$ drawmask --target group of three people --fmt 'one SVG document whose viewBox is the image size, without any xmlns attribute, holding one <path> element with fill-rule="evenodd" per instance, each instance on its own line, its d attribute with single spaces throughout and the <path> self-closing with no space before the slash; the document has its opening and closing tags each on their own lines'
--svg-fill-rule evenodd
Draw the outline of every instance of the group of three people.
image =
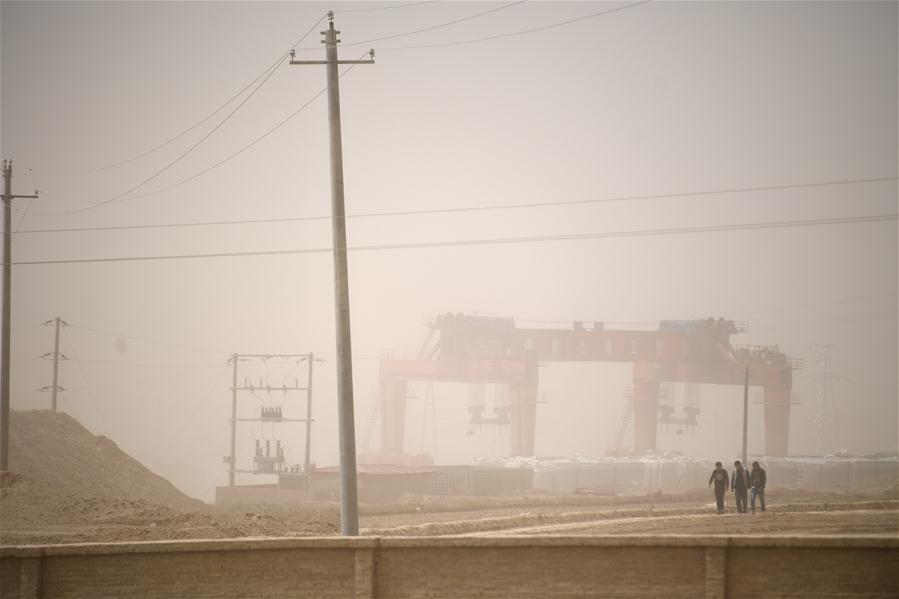
<svg viewBox="0 0 899 599">
<path fill-rule="evenodd" d="M 756 510 L 756 498 L 760 499 L 760 508 L 763 513 L 766 509 L 765 498 L 766 473 L 757 461 L 753 462 L 751 472 L 747 472 L 739 459 L 733 463 L 735 467 L 733 475 L 729 479 L 727 471 L 723 467 L 721 462 L 717 462 L 709 480 L 709 487 L 714 486 L 718 514 L 724 514 L 724 499 L 725 493 L 730 487 L 735 496 L 738 513 L 747 513 L 747 494 L 751 488 L 751 510 L 754 514 Z"/>
</svg>

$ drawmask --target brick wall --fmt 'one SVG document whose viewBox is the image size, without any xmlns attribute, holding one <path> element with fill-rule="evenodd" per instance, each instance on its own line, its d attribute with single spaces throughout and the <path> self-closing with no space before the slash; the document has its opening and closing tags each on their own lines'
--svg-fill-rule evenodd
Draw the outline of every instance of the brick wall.
<svg viewBox="0 0 899 599">
<path fill-rule="evenodd" d="M 567 598 L 764 599 L 768 597 L 841 598 L 899 598 L 899 538 L 799 537 L 542 537 L 340 538 L 273 539 L 95 544 L 0 548 L 0 598 L 9 598 L 197 597 L 402 599 L 407 598 Z"/>
</svg>

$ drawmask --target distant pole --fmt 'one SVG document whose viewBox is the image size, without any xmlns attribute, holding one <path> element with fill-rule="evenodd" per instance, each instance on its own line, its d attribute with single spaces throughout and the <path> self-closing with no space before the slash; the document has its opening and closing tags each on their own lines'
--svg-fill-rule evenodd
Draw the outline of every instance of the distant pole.
<svg viewBox="0 0 899 599">
<path fill-rule="evenodd" d="M 231 423 L 229 475 L 229 487 L 235 487 L 236 447 L 237 405 L 237 379 L 239 355 L 235 353 L 231 357 L 233 367 L 232 386 L 232 400 Z"/>
<path fill-rule="evenodd" d="M 0 366 L 0 418 L 3 422 L 0 426 L 0 471 L 8 471 L 9 420 L 10 402 L 10 326 L 11 304 L 11 213 L 12 193 L 11 189 L 12 167 L 12 162 L 3 160 L 3 169 L 4 189 L 2 198 L 3 206 L 3 277 L 2 310 L 2 342 L 0 342 L 0 351 L 2 362 Z"/>
<path fill-rule="evenodd" d="M 4 184 L 2 200 L 3 206 L 3 280 L 2 303 L 2 324 L 0 324 L 0 471 L 7 471 L 9 467 L 9 424 L 10 402 L 10 347 L 11 287 L 11 210 L 12 200 L 16 198 L 36 198 L 37 194 L 28 196 L 18 195 L 13 195 L 11 184 L 13 164 L 11 160 L 4 160 L 2 165 Z"/>
<path fill-rule="evenodd" d="M 333 254 L 334 266 L 338 396 L 341 516 L 341 531 L 344 536 L 357 536 L 359 531 L 353 391 L 348 277 L 341 133 L 338 64 L 372 64 L 374 52 L 370 51 L 371 60 L 338 61 L 337 43 L 339 31 L 335 30 L 332 12 L 328 11 L 329 27 L 323 32 L 326 51 L 326 61 L 295 61 L 291 52 L 291 64 L 326 64 L 329 121 Z"/>
<path fill-rule="evenodd" d="M 59 342 L 61 321 L 59 317 L 55 317 L 54 322 L 55 327 L 54 336 L 53 376 L 51 395 L 51 406 L 53 412 L 57 412 L 58 377 L 58 369 L 60 353 L 59 352 Z"/>
<path fill-rule="evenodd" d="M 305 484 L 307 490 L 311 489 L 311 447 L 312 403 L 313 375 L 313 371 L 314 353 L 309 353 L 307 358 L 308 362 L 308 370 L 307 391 L 306 414 L 305 456 L 304 464 Z"/>
<path fill-rule="evenodd" d="M 747 448 L 748 426 L 748 393 L 749 369 L 747 364 L 745 367 L 744 389 L 743 406 L 743 418 L 742 441 L 742 462 L 744 469 L 747 465 Z"/>
<path fill-rule="evenodd" d="M 58 384 L 58 378 L 59 360 L 68 360 L 60 351 L 59 345 L 60 331 L 62 327 L 67 326 L 66 322 L 58 317 L 56 317 L 43 323 L 44 326 L 54 325 L 54 347 L 53 352 L 40 356 L 45 359 L 51 357 L 53 361 L 52 376 L 52 386 L 40 388 L 40 391 L 51 391 L 51 408 L 53 412 L 58 412 L 58 392 L 66 390 Z"/>
</svg>

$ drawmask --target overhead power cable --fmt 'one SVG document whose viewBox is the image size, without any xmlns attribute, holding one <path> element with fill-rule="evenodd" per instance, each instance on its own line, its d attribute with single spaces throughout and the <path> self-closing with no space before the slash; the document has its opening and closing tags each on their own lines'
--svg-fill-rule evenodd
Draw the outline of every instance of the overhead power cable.
<svg viewBox="0 0 899 599">
<path fill-rule="evenodd" d="M 22 225 L 25 219 L 28 215 L 30 209 L 35 198 L 31 197 L 29 199 L 25 209 L 15 229 L 14 234 L 19 232 Z"/>
<path fill-rule="evenodd" d="M 794 309 L 823 306 L 896 296 L 898 292 L 889 292 L 880 294 L 858 296 L 822 302 L 818 302 L 741 312 L 722 312 L 729 318 L 738 316 L 785 311 Z M 573 322 L 601 322 L 605 325 L 636 325 L 641 326 L 650 325 L 654 326 L 664 320 L 685 320 L 681 318 L 663 318 L 639 321 L 611 321 L 600 318 L 583 318 L 555 319 L 524 318 L 514 317 L 515 323 L 552 324 L 566 324 L 570 326 Z M 479 315 L 495 318 L 509 318 L 509 315 L 481 314 Z"/>
<path fill-rule="evenodd" d="M 118 361 L 81 359 L 81 363 L 86 363 L 108 365 L 136 367 L 150 367 L 173 368 L 193 368 L 197 369 L 204 368 L 214 368 L 226 365 L 226 361 L 214 364 L 193 364 L 161 363 L 128 362 Z"/>
<path fill-rule="evenodd" d="M 517 0 L 507 4 L 444 23 L 439 24 L 412 31 L 395 34 L 348 43 L 343 44 L 343 47 L 348 47 L 362 45 L 369 45 L 376 42 L 419 34 L 436 30 L 479 18 L 494 13 L 519 5 L 528 0 Z"/>
<path fill-rule="evenodd" d="M 290 52 L 284 52 L 269 66 L 265 69 L 253 80 L 242 88 L 216 109 L 198 122 L 162 143 L 130 158 L 98 167 L 79 171 L 72 171 L 64 174 L 88 174 L 98 172 L 133 162 L 145 157 L 174 142 L 205 123 L 229 105 L 264 77 L 273 69 L 277 68 L 282 61 L 288 56 Z M 290 49 L 294 49 L 319 25 L 326 15 L 322 15 L 309 31 L 300 38 Z"/>
<path fill-rule="evenodd" d="M 92 392 L 92 387 L 87 377 L 80 360 L 79 361 L 77 351 L 71 339 L 68 331 L 68 327 L 63 327 L 61 331 L 63 337 L 71 351 L 73 360 L 86 387 L 76 388 L 68 388 L 67 391 L 85 390 L 87 392 L 89 409 L 96 410 L 99 415 L 99 419 L 102 424 L 104 433 L 108 436 L 110 429 L 105 418 L 105 413 Z"/>
<path fill-rule="evenodd" d="M 466 247 L 564 241 L 573 241 L 599 239 L 724 232 L 731 231 L 788 228 L 897 221 L 899 214 L 888 214 L 847 217 L 719 225 L 588 233 L 447 241 L 354 246 L 348 247 L 346 251 L 374 251 L 412 249 L 428 249 L 446 247 Z M 93 263 L 101 263 L 237 257 L 330 253 L 334 250 L 329 247 L 280 250 L 271 250 L 193 254 L 167 255 L 23 261 L 11 262 L 15 266 Z"/>
<path fill-rule="evenodd" d="M 70 328 L 113 337 L 119 337 L 136 341 L 197 351 L 225 355 L 230 355 L 231 352 L 227 352 L 219 350 L 163 341 L 130 335 L 118 332 L 102 330 L 79 325 L 78 324 L 68 323 Z"/>
<path fill-rule="evenodd" d="M 708 190 L 678 193 L 620 196 L 613 197 L 543 202 L 487 205 L 483 206 L 455 207 L 347 214 L 344 218 L 371 218 L 490 211 L 604 203 L 638 200 L 649 200 L 753 192 L 808 188 L 889 181 L 895 181 L 898 177 L 882 177 L 880 178 L 852 179 L 807 183 Z M 128 230 L 257 224 L 331 220 L 331 215 L 318 215 L 314 216 L 285 217 L 215 221 L 204 221 L 185 223 L 173 223 L 130 225 L 122 225 L 21 230 L 17 234 Z"/>
<path fill-rule="evenodd" d="M 195 143 L 173 160 L 150 176 L 139 183 L 113 197 L 81 207 L 55 213 L 62 215 L 72 214 L 94 209 L 121 199 L 140 188 L 160 175 L 179 162 L 204 142 L 220 128 L 238 111 L 242 108 L 282 65 L 284 61 L 280 61 L 244 99 L 216 125 Z"/>
<path fill-rule="evenodd" d="M 342 9 L 335 11 L 339 14 L 352 13 L 361 13 L 396 9 L 405 8 L 427 4 L 432 4 L 441 0 L 420 0 L 417 1 L 400 4 L 367 8 L 353 9 Z"/>
<path fill-rule="evenodd" d="M 813 307 L 823 306 L 860 301 L 871 299 L 877 299 L 896 296 L 898 292 L 890 292 L 886 293 L 861 296 L 857 296 L 824 302 L 820 302 L 801 304 L 749 311 L 730 313 L 731 316 L 741 316 L 783 311 Z"/>
<path fill-rule="evenodd" d="M 124 386 L 154 382 L 187 374 L 195 373 L 203 369 L 193 368 L 195 369 L 183 370 L 154 377 L 146 378 L 135 380 L 107 383 L 84 387 L 77 387 L 67 388 L 68 391 L 90 390 L 109 387 Z"/>
<path fill-rule="evenodd" d="M 877 313 L 854 315 L 847 315 L 840 317 L 833 317 L 829 319 L 823 319 L 780 323 L 778 326 L 762 326 L 757 329 L 753 328 L 751 333 L 766 333 L 796 329 L 800 328 L 834 326 L 859 323 L 879 320 L 887 318 L 895 318 L 899 315 L 899 311 L 894 310 Z"/>
<path fill-rule="evenodd" d="M 170 185 L 154 191 L 134 196 L 117 198 L 113 201 L 131 201 L 151 197 L 170 190 L 192 181 L 206 174 L 246 151 L 264 139 L 291 120 L 327 91 L 327 88 L 322 88 L 296 110 L 273 127 L 238 150 L 199 172 L 187 178 Z M 43 215 L 64 215 L 79 211 L 77 210 L 50 213 L 39 213 Z M 339 75 L 340 79 L 358 65 L 352 64 Z M 360 59 L 369 53 L 365 52 Z M 96 204 L 91 207 L 95 207 L 100 204 Z M 90 207 L 81 209 L 82 210 L 89 209 Z"/>
<path fill-rule="evenodd" d="M 786 325 L 827 322 L 835 320 L 842 320 L 847 318 L 876 317 L 891 314 L 896 314 L 899 310 L 894 308 L 890 310 L 883 310 L 871 313 L 863 313 L 838 315 L 834 315 L 810 319 L 800 320 L 791 319 L 783 321 L 769 322 L 759 325 L 758 330 L 762 330 L 771 328 L 775 328 Z"/>
<path fill-rule="evenodd" d="M 653 1 L 651 0 L 641 0 L 630 4 L 600 11 L 579 17 L 543 26 L 518 31 L 471 39 L 440 43 L 414 45 L 395 47 L 378 47 L 378 51 L 394 51 L 414 49 L 423 49 L 456 46 L 477 43 L 533 33 L 567 25 L 613 13 Z"/>
</svg>

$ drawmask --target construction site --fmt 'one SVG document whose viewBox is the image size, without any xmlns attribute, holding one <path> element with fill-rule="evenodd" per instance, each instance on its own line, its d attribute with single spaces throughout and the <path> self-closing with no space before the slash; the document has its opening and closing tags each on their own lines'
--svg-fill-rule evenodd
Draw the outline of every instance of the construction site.
<svg viewBox="0 0 899 599">
<path fill-rule="evenodd" d="M 2 289 L 0 293 L 0 599 L 238 598 L 433 599 L 899 599 L 899 211 L 899 1 L 761 2 L 349 0 L 336 2 L 28 2 L 0 1 L 2 68 Z"/>
<path fill-rule="evenodd" d="M 105 577 L 114 570 L 147 596 L 186 593 L 202 588 L 219 596 L 279 596 L 311 592 L 316 596 L 395 597 L 434 583 L 442 596 L 470 596 L 502 583 L 506 597 L 521 571 L 498 565 L 526 548 L 544 564 L 579 559 L 598 560 L 622 589 L 634 594 L 633 585 L 610 573 L 622 566 L 631 577 L 641 571 L 633 563 L 614 565 L 622 552 L 665 571 L 697 568 L 676 562 L 693 550 L 701 561 L 699 578 L 681 578 L 685 597 L 699 590 L 715 597 L 744 597 L 728 580 L 741 577 L 728 560 L 747 568 L 742 552 L 763 552 L 758 558 L 770 566 L 769 551 L 788 551 L 797 561 L 774 577 L 806 572 L 818 580 L 821 551 L 831 552 L 839 565 L 822 596 L 894 596 L 899 555 L 899 458 L 895 455 L 794 457 L 789 455 L 790 382 L 798 363 L 771 346 L 745 348 L 729 344 L 736 325 L 725 319 L 662 323 L 657 331 L 620 331 L 574 323 L 570 329 L 518 329 L 512 320 L 456 315 L 438 317 L 416 359 L 380 359 L 380 451 L 367 454 L 357 469 L 361 539 L 344 543 L 320 539 L 340 533 L 338 467 L 317 467 L 310 454 L 313 359 L 310 355 L 266 356 L 266 360 L 291 359 L 306 368 L 307 378 L 287 381 L 278 391 L 302 394 L 299 411 L 308 417 L 289 419 L 289 404 L 257 406 L 255 416 L 237 417 L 240 393 L 271 391 L 266 381 L 251 382 L 237 373 L 258 357 L 233 355 L 231 439 L 240 426 L 264 423 L 303 426 L 306 452 L 300 463 L 292 464 L 286 444 L 256 440 L 253 456 L 232 453 L 224 458 L 229 484 L 217 487 L 214 506 L 191 498 L 120 450 L 113 440 L 92 434 L 70 416 L 50 410 L 11 413 L 11 459 L 15 470 L 3 474 L 0 531 L 2 537 L 3 597 L 61 596 L 88 591 L 91 596 L 117 596 L 121 588 Z M 745 385 L 748 376 L 764 388 L 765 456 L 753 456 L 767 471 L 769 509 L 749 517 L 737 512 L 728 496 L 726 516 L 716 515 L 707 486 L 714 460 L 658 448 L 656 433 L 672 423 L 701 427 L 701 408 L 695 399 L 677 414 L 664 395 L 666 382 Z M 548 361 L 620 361 L 633 363 L 634 385 L 615 445 L 602 456 L 538 457 L 531 451 L 540 429 L 538 367 Z M 508 428 L 508 457 L 465 464 L 436 464 L 427 456 L 404 451 L 406 385 L 422 380 L 473 385 L 467 408 L 470 425 Z M 498 560 L 489 574 L 446 588 L 434 577 L 408 579 L 407 568 L 429 568 L 452 555 L 452 559 Z M 215 584 L 199 583 L 193 568 L 167 575 L 165 584 L 149 583 L 154 561 L 170 571 L 169 553 L 215 574 Z M 830 592 L 845 587 L 838 573 L 864 567 L 871 573 L 860 595 Z M 328 561 L 349 554 L 355 591 L 340 590 L 341 566 Z M 505 385 L 488 406 L 476 385 Z M 304 563 L 302 574 L 278 575 L 281 563 Z M 260 593 L 263 571 L 282 580 L 267 593 Z M 574 596 L 588 596 L 597 579 L 589 577 L 580 581 Z M 520 597 L 552 591 L 532 579 Z M 245 565 L 262 558 L 252 573 L 240 574 L 234 559 Z M 28 594 L 36 575 L 42 595 Z M 713 573 L 710 560 L 720 560 L 721 572 Z M 637 596 L 657 596 L 649 585 Z M 621 439 L 633 439 L 633 447 L 622 446 Z"/>
</svg>

